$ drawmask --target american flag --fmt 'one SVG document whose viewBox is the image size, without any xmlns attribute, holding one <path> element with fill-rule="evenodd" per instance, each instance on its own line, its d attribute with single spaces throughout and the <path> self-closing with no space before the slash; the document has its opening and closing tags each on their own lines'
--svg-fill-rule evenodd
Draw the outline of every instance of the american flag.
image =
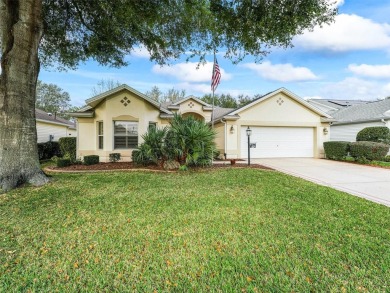
<svg viewBox="0 0 390 293">
<path fill-rule="evenodd" d="M 221 77 L 221 74 L 220 69 L 216 58 L 215 56 L 214 61 L 213 71 L 211 83 L 211 88 L 213 92 L 216 90 L 218 85 L 219 85 Z"/>
</svg>

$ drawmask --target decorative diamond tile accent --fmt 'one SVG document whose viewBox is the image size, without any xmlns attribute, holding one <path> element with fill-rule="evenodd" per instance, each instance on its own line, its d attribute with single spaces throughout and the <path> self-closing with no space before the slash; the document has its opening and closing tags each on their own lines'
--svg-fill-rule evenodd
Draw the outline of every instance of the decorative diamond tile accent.
<svg viewBox="0 0 390 293">
<path fill-rule="evenodd" d="M 195 106 L 195 105 L 192 101 L 187 105 L 191 108 Z"/>
<path fill-rule="evenodd" d="M 121 103 L 125 106 L 126 106 L 132 102 L 126 97 L 124 97 L 121 101 Z"/>
<path fill-rule="evenodd" d="M 281 106 L 284 102 L 284 101 L 280 96 L 276 102 Z"/>
</svg>

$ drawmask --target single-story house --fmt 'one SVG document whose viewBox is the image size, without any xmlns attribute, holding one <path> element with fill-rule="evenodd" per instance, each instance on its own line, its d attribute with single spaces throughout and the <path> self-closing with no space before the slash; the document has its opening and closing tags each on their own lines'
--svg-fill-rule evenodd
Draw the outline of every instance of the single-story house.
<svg viewBox="0 0 390 293">
<path fill-rule="evenodd" d="M 122 85 L 116 88 L 86 100 L 86 106 L 71 115 L 77 118 L 77 157 L 82 157 L 88 155 L 99 155 L 101 161 L 108 161 L 109 153 L 120 152 L 123 160 L 127 161 L 131 160 L 131 153 L 142 141 L 142 135 L 152 126 L 162 127 L 167 126 L 174 113 L 179 113 L 184 116 L 191 115 L 210 124 L 217 132 L 216 143 L 218 150 L 228 158 L 246 158 L 248 153 L 246 130 L 249 126 L 252 131 L 250 139 L 253 144 L 251 151 L 251 158 L 280 157 L 314 157 L 318 158 L 323 156 L 323 142 L 329 140 L 329 126 L 333 118 L 328 114 L 315 107 L 286 89 L 282 88 L 267 94 L 238 109 L 230 109 L 215 107 L 214 112 L 214 119 L 212 119 L 213 107 L 193 96 L 189 96 L 177 102 L 160 104 L 127 85 Z"/>
<path fill-rule="evenodd" d="M 73 137 L 77 136 L 76 124 L 72 122 L 57 116 L 57 113 L 48 113 L 44 111 L 39 109 L 35 109 L 36 122 L 37 134 L 37 142 L 42 143 L 50 141 L 58 141 L 62 137 Z"/>
<path fill-rule="evenodd" d="M 359 131 L 367 127 L 380 126 L 386 126 L 390 128 L 390 99 L 383 99 L 385 100 L 367 102 L 359 104 L 355 104 L 352 106 L 343 108 L 330 114 L 337 120 L 331 124 L 330 139 L 332 141 L 356 141 L 356 136 Z"/>
</svg>

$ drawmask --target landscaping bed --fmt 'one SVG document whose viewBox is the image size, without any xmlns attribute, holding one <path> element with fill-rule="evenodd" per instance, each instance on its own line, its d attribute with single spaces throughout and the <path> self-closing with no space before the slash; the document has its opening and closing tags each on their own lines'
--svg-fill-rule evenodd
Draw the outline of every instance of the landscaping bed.
<svg viewBox="0 0 390 293">
<path fill-rule="evenodd" d="M 45 170 L 62 171 L 98 171 L 121 170 L 144 170 L 165 171 L 161 166 L 155 165 L 149 165 L 145 166 L 133 164 L 132 162 L 108 162 L 106 163 L 100 163 L 92 165 L 88 165 L 78 164 L 65 167 L 47 166 Z M 270 168 L 257 164 L 252 164 L 249 166 L 243 163 L 237 163 L 233 165 L 229 163 L 218 163 L 211 166 L 190 168 L 190 170 L 204 170 L 211 169 L 228 168 L 232 167 L 237 168 L 249 168 L 266 169 L 270 169 Z"/>
</svg>

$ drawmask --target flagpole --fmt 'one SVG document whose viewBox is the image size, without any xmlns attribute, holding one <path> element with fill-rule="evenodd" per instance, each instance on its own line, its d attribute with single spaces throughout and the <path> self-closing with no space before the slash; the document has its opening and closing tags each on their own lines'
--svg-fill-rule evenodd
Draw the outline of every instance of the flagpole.
<svg viewBox="0 0 390 293">
<path fill-rule="evenodd" d="M 212 116 L 211 114 L 212 122 L 212 129 L 214 132 L 214 101 L 215 87 L 212 87 Z M 216 51 L 214 47 L 214 56 L 213 73 L 213 77 L 214 75 L 215 66 L 216 56 Z M 213 149 L 212 151 L 212 165 L 214 160 L 213 153 Z"/>
<path fill-rule="evenodd" d="M 215 87 L 212 87 L 212 130 L 214 127 L 214 101 Z M 215 65 L 216 57 L 216 53 L 214 48 L 214 63 Z M 214 74 L 214 65 L 213 67 L 213 76 Z"/>
</svg>

